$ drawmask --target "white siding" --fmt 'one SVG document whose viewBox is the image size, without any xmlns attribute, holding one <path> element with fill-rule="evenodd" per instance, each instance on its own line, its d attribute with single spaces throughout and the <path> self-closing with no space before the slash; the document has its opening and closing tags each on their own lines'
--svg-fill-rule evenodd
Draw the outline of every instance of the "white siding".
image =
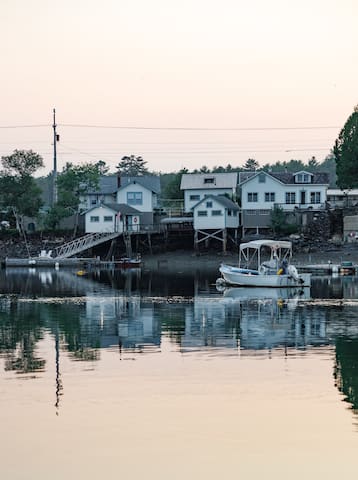
<svg viewBox="0 0 358 480">
<path fill-rule="evenodd" d="M 228 194 L 230 197 L 233 193 L 233 189 L 229 188 L 215 189 L 211 188 L 212 189 L 206 189 L 184 190 L 184 204 L 185 212 L 189 213 L 194 205 L 195 205 L 206 196 L 211 195 L 221 195 Z M 194 196 L 199 197 L 195 200 L 190 200 L 190 196 Z"/>
<path fill-rule="evenodd" d="M 205 201 L 198 206 L 194 209 L 194 220 L 193 225 L 195 230 L 217 229 L 232 228 L 237 228 L 239 224 L 239 217 L 237 211 L 235 217 L 233 209 L 231 217 L 228 215 L 228 211 L 223 205 L 211 198 L 208 198 L 208 202 L 211 202 L 212 206 L 207 206 Z M 200 212 L 206 212 L 206 215 L 200 215 Z M 222 213 L 219 216 L 214 214 L 220 212 Z"/>
<path fill-rule="evenodd" d="M 122 222 L 116 222 L 116 212 L 104 206 L 100 206 L 91 210 L 85 214 L 85 233 L 110 232 L 118 231 L 122 232 L 123 229 Z M 112 217 L 112 221 L 105 221 L 105 217 Z M 97 216 L 98 221 L 90 221 Z"/>
<path fill-rule="evenodd" d="M 320 208 L 321 204 L 324 204 L 326 200 L 326 191 L 327 187 L 322 185 L 308 184 L 301 184 L 297 185 L 293 184 L 282 184 L 277 180 L 269 176 L 265 176 L 265 182 L 261 183 L 259 181 L 259 175 L 243 184 L 241 190 L 241 199 L 242 209 L 252 209 L 256 210 L 263 209 L 269 209 L 273 208 L 274 204 L 278 204 L 286 210 L 293 210 L 296 205 L 305 206 L 306 209 L 311 206 L 314 208 Z M 290 192 L 295 193 L 295 204 L 286 204 L 286 193 Z M 311 203 L 311 192 L 320 193 L 320 203 Z M 265 201 L 265 193 L 274 193 L 275 201 Z M 249 194 L 257 194 L 257 201 L 248 201 Z M 305 203 L 301 205 L 301 192 L 305 192 Z"/>
<path fill-rule="evenodd" d="M 151 191 L 144 187 L 136 183 L 133 183 L 120 189 L 117 193 L 117 203 L 121 204 L 126 204 L 131 206 L 137 210 L 141 212 L 153 212 L 153 196 Z M 127 193 L 142 193 L 142 204 L 134 204 L 128 203 L 127 198 Z"/>
</svg>

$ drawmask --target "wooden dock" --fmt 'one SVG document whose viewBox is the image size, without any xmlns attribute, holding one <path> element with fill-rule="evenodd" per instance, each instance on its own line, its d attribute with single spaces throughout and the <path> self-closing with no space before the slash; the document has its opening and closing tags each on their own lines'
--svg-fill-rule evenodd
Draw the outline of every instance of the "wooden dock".
<svg viewBox="0 0 358 480">
<path fill-rule="evenodd" d="M 358 265 L 353 264 L 350 262 L 343 262 L 340 264 L 335 264 L 329 263 L 302 265 L 297 266 L 298 270 L 302 272 L 312 273 L 314 275 L 330 275 L 334 274 L 345 275 L 355 275 L 358 271 Z"/>
</svg>

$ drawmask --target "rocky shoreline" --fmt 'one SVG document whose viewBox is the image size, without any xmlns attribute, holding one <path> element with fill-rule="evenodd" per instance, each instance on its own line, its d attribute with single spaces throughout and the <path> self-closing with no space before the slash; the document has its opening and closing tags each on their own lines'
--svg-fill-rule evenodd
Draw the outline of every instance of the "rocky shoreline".
<svg viewBox="0 0 358 480">
<path fill-rule="evenodd" d="M 293 260 L 296 265 L 320 264 L 330 262 L 334 264 L 338 264 L 342 261 L 351 261 L 355 264 L 358 264 L 358 244 L 352 243 L 341 244 L 340 242 L 322 242 L 318 240 L 312 242 L 306 242 L 301 238 L 289 239 L 293 241 Z M 231 263 L 235 263 L 239 257 L 236 251 L 230 251 L 225 254 L 221 251 L 208 250 L 197 253 L 190 249 L 186 250 L 177 250 L 155 253 L 156 254 L 141 253 L 146 265 L 154 267 L 161 264 L 164 265 L 169 263 L 177 268 L 192 268 L 194 264 L 203 268 L 207 267 L 211 268 L 219 266 L 222 262 Z M 13 235 L 4 234 L 0 236 L 0 259 L 37 257 L 42 250 L 52 250 L 73 238 L 69 235 L 43 236 L 28 237 L 26 242 L 16 234 Z"/>
</svg>

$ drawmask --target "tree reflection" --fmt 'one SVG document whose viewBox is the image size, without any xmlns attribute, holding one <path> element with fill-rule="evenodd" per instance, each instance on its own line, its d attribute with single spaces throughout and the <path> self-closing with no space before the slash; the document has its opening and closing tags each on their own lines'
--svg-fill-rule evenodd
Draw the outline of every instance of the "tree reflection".
<svg viewBox="0 0 358 480">
<path fill-rule="evenodd" d="M 12 370 L 21 373 L 25 373 L 36 372 L 44 370 L 46 361 L 36 355 L 37 343 L 43 339 L 43 331 L 44 325 L 39 310 L 38 305 L 29 307 L 26 303 L 20 303 L 17 301 L 12 301 L 7 304 L 6 311 L 0 311 L 0 353 L 5 359 L 5 370 Z"/>
<path fill-rule="evenodd" d="M 345 401 L 350 403 L 352 408 L 357 415 L 358 411 L 358 338 L 346 338 L 342 337 L 337 339 L 336 344 L 336 362 L 334 374 L 337 388 L 345 395 Z"/>
</svg>

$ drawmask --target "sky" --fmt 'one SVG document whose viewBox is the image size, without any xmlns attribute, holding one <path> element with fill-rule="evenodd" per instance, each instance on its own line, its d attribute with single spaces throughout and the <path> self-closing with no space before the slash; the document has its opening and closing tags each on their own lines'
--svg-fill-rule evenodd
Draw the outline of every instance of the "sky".
<svg viewBox="0 0 358 480">
<path fill-rule="evenodd" d="M 10 155 L 15 149 L 31 149 L 41 154 L 46 162 L 41 176 L 53 169 L 53 146 L 52 111 L 56 109 L 57 133 L 61 136 L 57 146 L 57 163 L 60 171 L 67 161 L 76 164 L 104 160 L 113 172 L 123 155 L 142 155 L 151 171 L 166 172 L 222 165 L 242 166 L 248 158 L 255 158 L 260 165 L 293 159 L 307 160 L 314 155 L 320 162 L 328 155 L 340 130 L 358 102 L 358 30 L 356 26 L 358 4 L 357 0 L 219 0 L 14 0 L 0 0 L 1 105 L 0 112 L 0 156 Z"/>
</svg>

